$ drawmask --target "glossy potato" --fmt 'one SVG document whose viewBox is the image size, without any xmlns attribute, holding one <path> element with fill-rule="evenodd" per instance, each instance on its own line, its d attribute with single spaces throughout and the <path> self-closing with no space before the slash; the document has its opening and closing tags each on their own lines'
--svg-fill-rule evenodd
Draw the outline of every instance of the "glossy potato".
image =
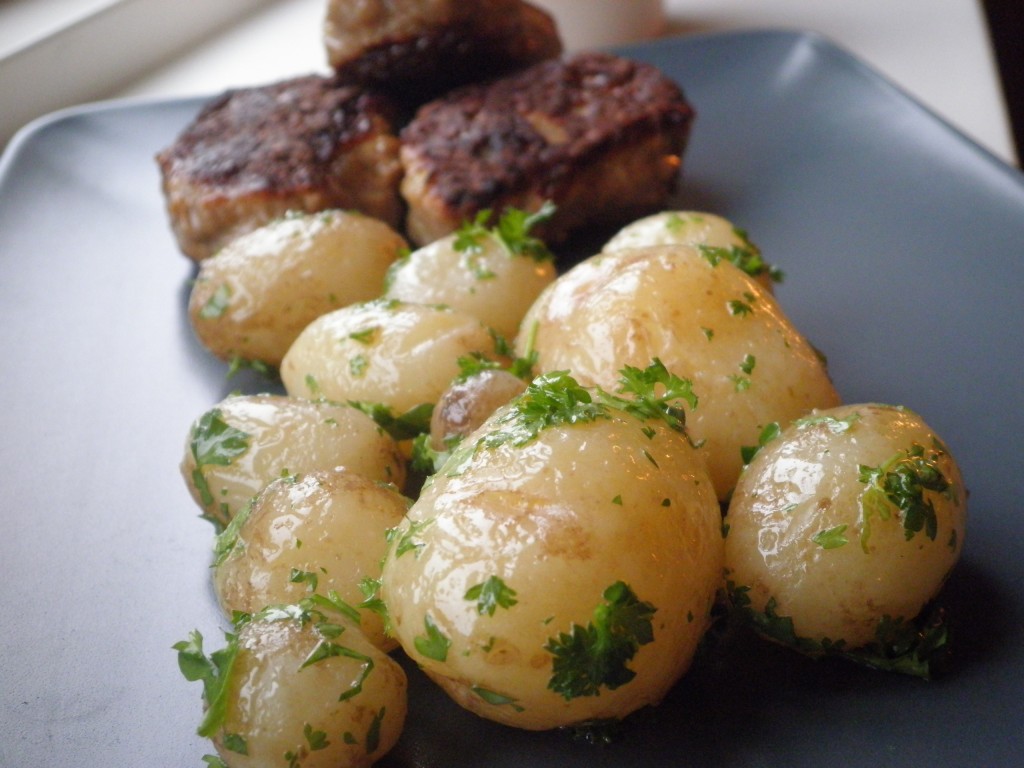
<svg viewBox="0 0 1024 768">
<path fill-rule="evenodd" d="M 189 300 L 189 317 L 200 341 L 217 356 L 227 361 L 236 358 L 278 366 L 288 348 L 306 325 L 320 315 L 346 305 L 379 296 L 386 271 L 407 246 L 406 241 L 385 223 L 356 212 L 328 211 L 313 214 L 293 213 L 240 237 L 201 263 Z"/>
<path fill-rule="evenodd" d="M 749 597 L 751 611 L 764 613 L 771 602 L 773 614 L 791 618 L 796 636 L 816 643 L 841 641 L 854 649 L 874 640 L 882 617 L 910 621 L 935 596 L 962 552 L 966 520 L 966 496 L 958 466 L 939 438 L 917 414 L 903 408 L 874 404 L 856 404 L 818 412 L 791 425 L 759 451 L 740 479 L 727 514 L 726 563 L 728 580 Z"/>
<path fill-rule="evenodd" d="M 439 451 L 446 449 L 452 440 L 460 440 L 479 428 L 499 407 L 504 405 L 526 389 L 527 383 L 506 370 L 488 369 L 467 378 L 454 381 L 441 396 L 432 414 L 430 434 L 432 447 Z"/>
<path fill-rule="evenodd" d="M 772 291 L 773 282 L 781 279 L 781 272 L 764 261 L 760 250 L 748 237 L 746 232 L 738 228 L 730 221 L 714 214 L 698 211 L 664 211 L 635 221 L 624 227 L 605 244 L 601 252 L 609 252 L 634 248 L 664 245 L 687 245 L 714 249 L 758 280 L 762 287 Z"/>
<path fill-rule="evenodd" d="M 816 408 L 836 406 L 840 401 L 820 356 L 795 328 L 772 295 L 729 261 L 713 259 L 693 246 L 674 245 L 616 251 L 591 257 L 557 279 L 529 310 L 517 341 L 517 354 L 524 355 L 531 345 L 536 352 L 540 371 L 569 370 L 580 382 L 613 388 L 623 364 L 641 367 L 659 357 L 669 370 L 692 381 L 698 404 L 687 417 L 691 437 L 704 443 L 703 452 L 720 499 L 727 499 L 743 465 L 743 449 L 757 445 L 762 428 L 774 422 L 786 423 Z"/>
<path fill-rule="evenodd" d="M 271 607 L 240 627 L 232 644 L 237 651 L 227 679 L 223 714 L 210 734 L 221 758 L 231 768 L 258 768 L 289 765 L 291 758 L 304 768 L 367 768 L 394 747 L 404 725 L 407 709 L 407 681 L 404 671 L 394 660 L 374 646 L 344 615 L 324 605 Z"/>
<path fill-rule="evenodd" d="M 391 487 L 341 468 L 308 473 L 298 478 L 281 478 L 269 484 L 255 499 L 249 512 L 243 512 L 222 536 L 218 544 L 219 555 L 214 570 L 214 586 L 222 608 L 229 617 L 236 611 L 254 613 L 269 605 L 297 602 L 310 593 L 328 594 L 335 591 L 347 604 L 358 607 L 365 597 L 361 585 L 364 579 L 379 579 L 388 530 L 398 525 L 408 509 L 408 500 Z M 372 610 L 361 609 L 360 627 L 373 644 L 388 651 L 398 643 L 385 635 L 382 616 Z"/>
<path fill-rule="evenodd" d="M 500 410 L 458 448 L 425 489 L 394 536 L 382 575 L 382 594 L 389 607 L 393 629 L 406 652 L 460 705 L 489 719 L 535 731 L 605 718 L 621 718 L 645 705 L 657 703 L 687 669 L 704 630 L 722 574 L 721 515 L 702 461 L 683 436 L 659 422 L 643 421 L 623 412 L 546 427 L 523 444 L 517 437 L 525 427 L 523 403 L 538 403 L 530 391 Z M 635 652 L 613 660 L 584 638 L 588 625 L 597 635 L 617 634 L 610 646 Z M 599 667 L 607 661 L 606 675 L 587 676 L 583 669 Z M 585 648 L 581 653 L 570 650 L 575 635 Z"/>
<path fill-rule="evenodd" d="M 224 526 L 272 481 L 283 476 L 343 467 L 372 479 L 402 487 L 405 480 L 405 464 L 395 442 L 365 413 L 348 405 L 276 395 L 231 396 L 198 418 L 190 429 L 181 466 L 181 472 L 195 501 L 203 511 L 203 516 L 219 528 Z"/>
<path fill-rule="evenodd" d="M 321 316 L 303 331 L 287 353 L 281 367 L 281 376 L 288 393 L 300 396 L 324 397 L 342 402 L 353 401 L 387 405 L 397 416 L 425 403 L 433 405 L 459 372 L 459 358 L 477 353 L 494 358 L 495 342 L 488 329 L 478 320 L 464 313 L 444 307 L 383 299 L 350 306 Z"/>
<path fill-rule="evenodd" d="M 385 296 L 405 301 L 447 305 L 477 318 L 508 340 L 514 337 L 524 314 L 543 289 L 556 277 L 553 259 L 513 253 L 497 238 L 483 233 L 472 245 L 458 247 L 461 242 L 457 235 L 451 235 L 417 250 L 394 264 L 388 274 Z"/>
</svg>

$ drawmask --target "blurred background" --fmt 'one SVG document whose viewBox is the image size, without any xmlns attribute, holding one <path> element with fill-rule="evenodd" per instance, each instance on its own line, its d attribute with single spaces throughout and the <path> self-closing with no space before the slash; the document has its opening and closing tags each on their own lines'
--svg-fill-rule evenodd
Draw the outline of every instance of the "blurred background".
<svg viewBox="0 0 1024 768">
<path fill-rule="evenodd" d="M 169 96 L 211 93 L 229 85 L 248 85 L 323 68 L 318 28 L 327 0 L 0 0 L 0 148 L 22 126 L 39 116 L 67 106 L 126 96 Z M 594 31 L 586 28 L 588 14 L 599 6 L 629 8 L 618 16 L 621 32 L 636 36 L 695 33 L 754 26 L 776 26 L 812 29 L 834 39 L 856 37 L 853 51 L 949 120 L 951 113 L 945 104 L 955 101 L 961 129 L 992 148 L 970 123 L 976 110 L 971 100 L 986 98 L 985 83 L 964 81 L 957 60 L 957 33 L 980 32 L 988 38 L 995 82 L 1011 124 L 994 128 L 1011 151 L 996 153 L 1016 165 L 1024 151 L 1024 0 L 863 0 L 855 4 L 821 0 L 664 0 L 665 17 L 653 28 L 638 21 L 640 12 L 659 5 L 659 0 L 540 0 L 572 20 L 562 33 L 570 40 Z M 904 79 L 904 65 L 927 46 L 936 62 L 929 72 Z M 236 57 L 246 39 L 274 41 L 267 48 Z M 934 15 L 928 25 L 912 23 L 923 11 Z M 961 31 L 964 18 L 979 23 Z M 948 49 L 948 57 L 936 56 L 936 49 Z M 178 92 L 183 83 L 192 89 L 189 94 Z M 979 67 L 962 68 L 974 74 Z"/>
</svg>

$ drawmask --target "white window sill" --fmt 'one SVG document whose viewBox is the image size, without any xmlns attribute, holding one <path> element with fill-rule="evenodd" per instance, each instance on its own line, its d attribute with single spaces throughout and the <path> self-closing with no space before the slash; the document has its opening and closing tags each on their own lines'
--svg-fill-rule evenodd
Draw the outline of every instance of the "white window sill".
<svg viewBox="0 0 1024 768">
<path fill-rule="evenodd" d="M 26 122 L 57 109 L 106 97 L 126 83 L 191 46 L 213 32 L 275 0 L 8 0 L 0 3 L 0 147 Z"/>
</svg>

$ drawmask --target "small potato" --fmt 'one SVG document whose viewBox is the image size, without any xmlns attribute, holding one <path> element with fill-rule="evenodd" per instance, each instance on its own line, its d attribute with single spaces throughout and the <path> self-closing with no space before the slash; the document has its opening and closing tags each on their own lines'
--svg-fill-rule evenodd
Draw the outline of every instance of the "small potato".
<svg viewBox="0 0 1024 768">
<path fill-rule="evenodd" d="M 433 405 L 460 371 L 459 358 L 476 354 L 494 358 L 495 342 L 489 330 L 476 318 L 446 307 L 380 299 L 343 308 L 320 317 L 304 330 L 286 355 L 281 367 L 281 376 L 287 391 L 293 395 L 321 397 L 343 402 L 353 401 L 386 405 L 398 416 L 426 403 Z"/>
<path fill-rule="evenodd" d="M 242 625 L 227 649 L 235 654 L 228 672 L 225 690 L 217 708 L 209 708 L 199 733 L 211 737 L 220 756 L 229 768 L 300 765 L 304 768 L 367 768 L 393 748 L 403 730 L 407 709 L 407 678 L 398 663 L 370 643 L 357 626 L 325 602 L 305 602 L 301 604 L 267 608 Z M 176 645 L 183 669 L 201 653 L 201 635 L 194 633 L 190 640 Z"/>
<path fill-rule="evenodd" d="M 679 244 L 712 249 L 738 266 L 754 278 L 766 289 L 772 291 L 774 282 L 781 280 L 781 271 L 764 262 L 760 249 L 748 238 L 747 233 L 720 216 L 700 211 L 666 211 L 636 221 L 626 226 L 607 242 L 601 251 L 606 252 L 642 247 Z"/>
<path fill-rule="evenodd" d="M 265 487 L 277 478 L 322 469 L 345 468 L 374 480 L 402 487 L 405 480 L 405 464 L 397 445 L 369 416 L 353 406 L 275 395 L 230 396 L 200 417 L 191 427 L 180 469 L 194 499 L 203 511 L 203 517 L 221 529 Z"/>
<path fill-rule="evenodd" d="M 739 480 L 726 517 L 726 578 L 745 593 L 751 611 L 790 618 L 796 637 L 816 644 L 840 642 L 851 649 L 873 642 L 882 619 L 911 621 L 936 594 L 961 554 L 966 524 L 966 496 L 957 464 L 938 437 L 917 414 L 903 408 L 876 404 L 860 404 L 819 411 L 794 423 L 760 449 Z"/>
<path fill-rule="evenodd" d="M 262 362 L 276 367 L 300 331 L 315 318 L 334 309 L 378 296 L 387 270 L 407 246 L 406 241 L 385 223 L 356 212 L 327 211 L 314 214 L 292 213 L 239 238 L 202 263 L 189 300 L 189 316 L 198 337 L 205 346 L 223 360 L 241 359 Z"/>
<path fill-rule="evenodd" d="M 417 250 L 394 264 L 388 274 L 385 296 L 405 301 L 447 305 L 477 318 L 507 339 L 515 337 L 524 314 L 543 289 L 556 277 L 553 259 L 514 253 L 498 238 L 484 231 L 468 243 L 453 234 Z"/>
<path fill-rule="evenodd" d="M 838 405 L 839 399 L 820 356 L 790 322 L 773 296 L 729 261 L 714 259 L 692 246 L 676 245 L 614 251 L 589 258 L 559 277 L 530 308 L 516 343 L 518 355 L 526 355 L 530 345 L 537 354 L 539 371 L 569 370 L 583 384 L 615 388 L 619 370 L 626 364 L 641 367 L 657 357 L 675 374 L 692 381 L 698 404 L 687 416 L 689 433 L 701 442 L 719 498 L 727 500 L 743 465 L 744 448 L 757 445 L 762 428 L 774 422 L 786 423 L 816 408 Z"/>
<path fill-rule="evenodd" d="M 507 403 L 526 389 L 526 383 L 508 371 L 488 368 L 464 380 L 457 380 L 443 393 L 432 414 L 431 425 L 431 445 L 435 450 L 444 451 L 452 438 L 462 439 L 474 431 L 501 406 Z"/>
<path fill-rule="evenodd" d="M 657 703 L 688 667 L 705 628 L 722 575 L 721 513 L 703 463 L 684 435 L 665 425 L 576 397 L 580 389 L 564 373 L 540 379 L 521 396 L 499 410 L 457 449 L 432 479 L 393 536 L 380 581 L 394 631 L 405 651 L 460 705 L 488 719 L 531 730 L 548 729 L 605 718 L 619 719 L 646 705 Z"/>
<path fill-rule="evenodd" d="M 214 572 L 214 586 L 222 608 L 229 617 L 236 611 L 254 613 L 268 605 L 297 602 L 310 593 L 328 594 L 334 591 L 350 605 L 357 606 L 365 597 L 360 584 L 365 578 L 378 579 L 386 549 L 386 532 L 400 523 L 408 508 L 408 500 L 394 489 L 344 469 L 311 472 L 299 478 L 281 478 L 271 483 L 255 498 L 251 510 L 236 517 L 241 526 L 231 525 L 218 542 L 219 555 Z M 360 627 L 373 644 L 386 651 L 394 648 L 398 643 L 385 635 L 382 617 L 371 610 L 360 610 Z"/>
</svg>

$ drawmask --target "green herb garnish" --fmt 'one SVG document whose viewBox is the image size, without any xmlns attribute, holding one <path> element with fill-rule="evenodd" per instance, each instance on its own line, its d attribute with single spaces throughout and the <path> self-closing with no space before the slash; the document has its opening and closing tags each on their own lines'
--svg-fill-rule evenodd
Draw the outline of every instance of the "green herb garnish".
<svg viewBox="0 0 1024 768">
<path fill-rule="evenodd" d="M 630 682 L 636 673 L 627 666 L 641 646 L 654 641 L 652 618 L 657 608 L 649 603 L 640 601 L 627 584 L 620 581 L 608 587 L 603 594 L 603 603 L 595 608 L 592 621 L 585 627 L 573 624 L 570 630 L 550 639 L 544 647 L 553 655 L 553 673 L 547 687 L 568 700 L 578 697 L 599 695 L 602 687 L 613 690 Z"/>
<path fill-rule="evenodd" d="M 481 615 L 493 616 L 497 608 L 500 607 L 508 609 L 517 604 L 516 591 L 507 586 L 501 578 L 492 575 L 483 582 L 470 587 L 464 595 L 465 599 L 476 602 L 477 612 Z"/>
</svg>

